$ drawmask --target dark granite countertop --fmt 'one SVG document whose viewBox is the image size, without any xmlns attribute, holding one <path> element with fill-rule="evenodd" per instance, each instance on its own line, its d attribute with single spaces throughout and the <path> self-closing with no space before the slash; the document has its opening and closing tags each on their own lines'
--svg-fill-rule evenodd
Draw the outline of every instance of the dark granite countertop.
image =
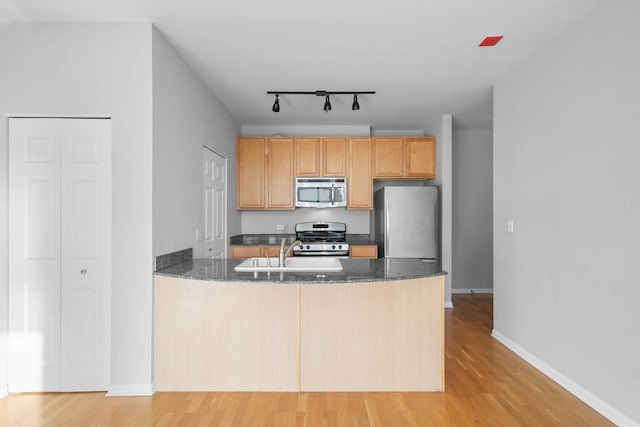
<svg viewBox="0 0 640 427">
<path fill-rule="evenodd" d="M 295 234 L 279 233 L 281 234 L 243 234 L 231 236 L 230 241 L 230 245 L 280 245 L 282 238 L 286 238 L 286 244 L 291 244 L 295 239 Z M 346 238 L 347 242 L 352 245 L 372 245 L 376 244 L 374 238 L 368 234 L 356 234 L 347 233 Z"/>
<path fill-rule="evenodd" d="M 228 282 L 268 282 L 294 284 L 299 283 L 335 283 L 376 282 L 413 279 L 436 276 L 446 274 L 439 264 L 417 259 L 340 259 L 344 269 L 340 272 L 278 272 L 268 273 L 236 272 L 233 268 L 244 260 L 238 259 L 224 259 L 220 260 L 202 259 L 193 259 L 156 272 L 155 274 L 186 279 Z"/>
</svg>

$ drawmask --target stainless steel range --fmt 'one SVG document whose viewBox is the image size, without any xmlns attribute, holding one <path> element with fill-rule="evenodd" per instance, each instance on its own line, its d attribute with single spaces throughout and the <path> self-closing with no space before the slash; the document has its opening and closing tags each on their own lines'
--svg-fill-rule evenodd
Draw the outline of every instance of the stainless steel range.
<svg viewBox="0 0 640 427">
<path fill-rule="evenodd" d="M 346 241 L 346 226 L 344 223 L 330 222 L 306 222 L 296 224 L 295 229 L 296 233 L 296 237 L 301 243 L 292 248 L 294 256 L 327 256 L 348 257 L 349 253 L 349 245 Z"/>
</svg>

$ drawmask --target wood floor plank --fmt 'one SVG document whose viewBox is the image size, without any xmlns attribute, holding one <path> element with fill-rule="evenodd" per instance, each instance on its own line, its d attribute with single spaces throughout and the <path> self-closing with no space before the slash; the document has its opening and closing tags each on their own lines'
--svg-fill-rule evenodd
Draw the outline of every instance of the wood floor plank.
<svg viewBox="0 0 640 427">
<path fill-rule="evenodd" d="M 559 386 L 491 337 L 493 303 L 491 295 L 454 295 L 454 309 L 445 311 L 446 393 L 258 393 L 218 392 L 158 393 L 152 397 L 105 397 L 103 393 L 35 393 L 13 394 L 0 401 L 0 426 L 16 427 L 55 426 L 67 427 L 108 426 L 215 426 L 246 427 L 281 426 L 285 427 L 440 426 L 613 426 L 605 418 Z"/>
</svg>

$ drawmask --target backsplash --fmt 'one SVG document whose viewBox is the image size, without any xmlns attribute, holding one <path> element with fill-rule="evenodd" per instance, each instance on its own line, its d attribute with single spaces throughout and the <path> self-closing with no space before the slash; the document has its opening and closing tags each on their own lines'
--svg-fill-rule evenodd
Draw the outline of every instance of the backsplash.
<svg viewBox="0 0 640 427">
<path fill-rule="evenodd" d="M 154 271 L 156 271 L 164 269 L 183 262 L 189 260 L 193 258 L 193 248 L 186 249 L 162 255 L 155 257 L 154 264 Z"/>
<path fill-rule="evenodd" d="M 291 211 L 242 211 L 242 234 L 281 233 L 295 233 L 295 223 L 304 222 L 325 221 L 342 222 L 346 224 L 347 229 L 347 233 L 369 233 L 369 229 L 370 211 L 348 210 L 341 208 L 329 208 L 325 209 L 305 208 L 298 208 Z M 276 227 L 283 224 L 286 228 L 282 231 Z"/>
</svg>

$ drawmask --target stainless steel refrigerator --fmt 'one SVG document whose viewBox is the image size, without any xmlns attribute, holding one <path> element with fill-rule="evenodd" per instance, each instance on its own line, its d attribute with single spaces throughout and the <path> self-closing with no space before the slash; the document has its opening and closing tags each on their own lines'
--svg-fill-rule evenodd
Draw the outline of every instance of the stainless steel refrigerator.
<svg viewBox="0 0 640 427">
<path fill-rule="evenodd" d="M 390 258 L 415 258 L 439 260 L 440 223 L 439 218 L 439 187 L 433 186 L 385 186 L 374 193 L 374 225 L 379 257 Z"/>
</svg>

